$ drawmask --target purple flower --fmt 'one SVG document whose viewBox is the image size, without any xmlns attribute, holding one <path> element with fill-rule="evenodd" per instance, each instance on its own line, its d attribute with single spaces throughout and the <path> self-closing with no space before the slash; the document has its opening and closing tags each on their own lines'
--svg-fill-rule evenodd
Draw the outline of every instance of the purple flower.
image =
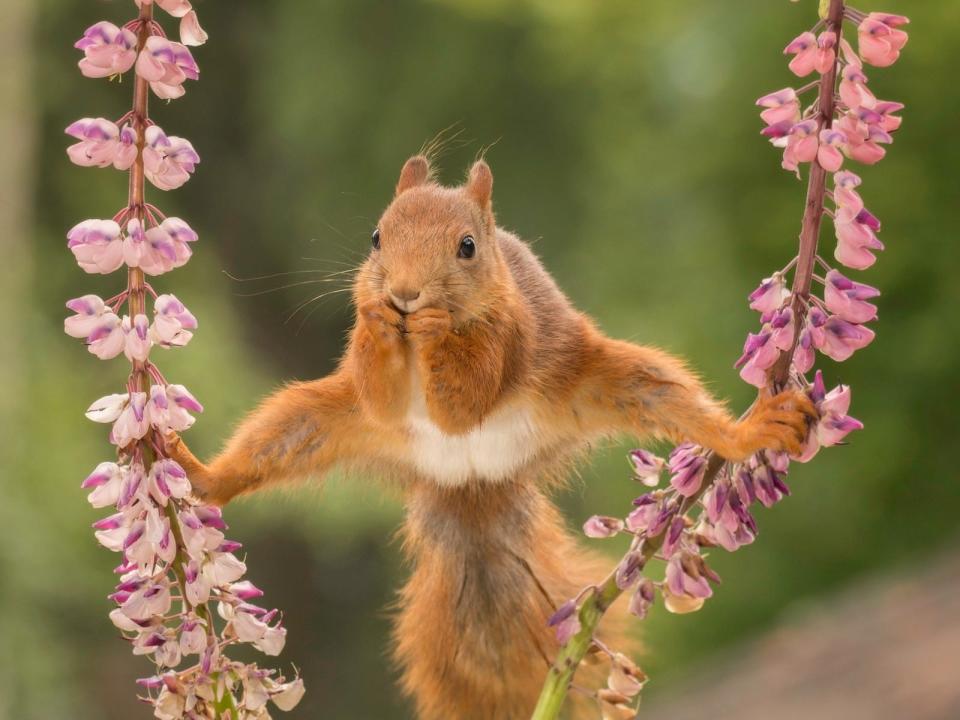
<svg viewBox="0 0 960 720">
<path fill-rule="evenodd" d="M 863 428 L 863 424 L 858 420 L 847 415 L 851 399 L 850 387 L 841 385 L 827 393 L 825 389 L 822 372 L 818 370 L 813 383 L 808 392 L 820 415 L 819 420 L 809 433 L 801 454 L 794 459 L 799 462 L 807 462 L 815 456 L 821 446 L 831 446 L 842 442 L 848 433 Z"/>
<path fill-rule="evenodd" d="M 107 167 L 112 165 L 119 170 L 128 170 L 133 164 L 137 155 L 137 133 L 129 123 L 120 128 L 114 123 L 104 118 L 84 118 L 73 123 L 64 132 L 80 141 L 67 148 L 67 154 L 71 161 L 80 166 L 87 167 Z"/>
<path fill-rule="evenodd" d="M 701 556 L 688 552 L 681 552 L 671 557 L 667 564 L 663 591 L 665 608 L 671 612 L 680 614 L 693 612 L 701 608 L 705 600 L 714 594 L 709 582 L 719 583 L 719 578 L 706 564 Z"/>
<path fill-rule="evenodd" d="M 740 377 L 750 384 L 760 388 L 767 384 L 767 370 L 773 366 L 779 356 L 779 351 L 772 339 L 772 331 L 763 329 L 759 334 L 749 334 L 745 342 L 742 355 L 733 366 L 740 370 Z"/>
<path fill-rule="evenodd" d="M 830 358 L 837 361 L 843 361 L 849 358 L 855 351 L 868 345 L 875 338 L 875 333 L 865 326 L 851 323 L 836 315 L 829 316 L 823 326 L 823 342 L 819 349 Z"/>
<path fill-rule="evenodd" d="M 136 49 L 137 39 L 134 33 L 125 28 L 119 28 L 108 21 L 101 21 L 90 27 L 84 32 L 84 36 L 74 44 L 75 48 L 84 51 L 85 57 L 79 61 L 79 67 L 83 75 L 90 78 L 101 78 L 122 74 L 132 67 L 136 59 Z"/>
<path fill-rule="evenodd" d="M 186 94 L 182 84 L 188 79 L 197 80 L 199 76 L 199 68 L 187 47 L 182 44 L 154 35 L 147 39 L 146 45 L 139 55 L 136 62 L 136 71 L 139 76 L 148 81 L 155 94 L 162 99 L 174 99 Z"/>
<path fill-rule="evenodd" d="M 655 599 L 655 587 L 652 581 L 648 578 L 642 578 L 637 588 L 631 597 L 629 607 L 629 611 L 634 615 L 641 619 L 645 618 Z"/>
<path fill-rule="evenodd" d="M 151 125 L 145 132 L 145 146 L 143 151 L 144 171 L 148 180 L 161 190 L 172 190 L 180 187 L 188 181 L 196 166 L 200 162 L 200 158 L 190 142 L 186 139 L 174 136 L 167 136 L 159 126 Z"/>
<path fill-rule="evenodd" d="M 623 521 L 617 518 L 605 516 L 594 515 L 585 522 L 583 526 L 583 532 L 587 537 L 596 538 L 606 538 L 611 537 L 617 534 L 623 529 L 624 525 Z"/>
<path fill-rule="evenodd" d="M 165 294 L 157 297 L 154 303 L 155 318 L 150 329 L 151 337 L 155 343 L 163 347 L 181 347 L 187 344 L 194 334 L 190 331 L 197 329 L 197 320 L 182 303 L 173 294 Z"/>
<path fill-rule="evenodd" d="M 675 448 L 671 453 L 669 459 L 669 470 L 671 474 L 670 483 L 677 492 L 686 497 L 692 496 L 700 489 L 706 469 L 707 463 L 699 447 L 689 443 L 683 443 Z"/>
<path fill-rule="evenodd" d="M 68 247 L 74 255 L 80 267 L 88 273 L 109 274 L 118 269 L 123 263 L 122 241 L 120 228 L 118 224 L 112 220 L 88 219 L 74 226 L 67 234 Z"/>
<path fill-rule="evenodd" d="M 643 449 L 634 449 L 629 454 L 629 458 L 633 466 L 635 478 L 643 484 L 649 487 L 654 487 L 659 484 L 660 474 L 664 466 L 664 460 Z"/>
<path fill-rule="evenodd" d="M 617 569 L 615 578 L 617 586 L 622 590 L 626 590 L 638 581 L 641 575 L 645 562 L 642 552 L 636 551 L 631 551 L 622 560 Z"/>
<path fill-rule="evenodd" d="M 548 626 L 556 628 L 556 633 L 557 641 L 562 645 L 567 643 L 569 639 L 578 633 L 581 629 L 581 625 L 579 619 L 579 608 L 574 600 L 568 600 L 559 607 L 550 617 L 547 622 Z"/>
<path fill-rule="evenodd" d="M 880 291 L 871 286 L 850 280 L 835 270 L 830 270 L 825 277 L 824 301 L 828 309 L 844 320 L 853 323 L 861 324 L 876 319 L 877 315 L 877 306 L 865 301 L 880 296 Z"/>
<path fill-rule="evenodd" d="M 749 307 L 762 313 L 770 312 L 780 308 L 790 295 L 783 275 L 778 272 L 763 280 L 758 288 L 751 293 L 749 297 L 750 303 Z"/>
</svg>

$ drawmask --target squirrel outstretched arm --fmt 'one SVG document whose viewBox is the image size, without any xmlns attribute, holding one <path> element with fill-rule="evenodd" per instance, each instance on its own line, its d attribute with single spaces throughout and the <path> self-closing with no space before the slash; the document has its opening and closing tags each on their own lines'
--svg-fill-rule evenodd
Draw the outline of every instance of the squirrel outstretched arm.
<svg viewBox="0 0 960 720">
<path fill-rule="evenodd" d="M 270 484 L 322 473 L 334 465 L 356 457 L 360 450 L 357 433 L 360 427 L 356 403 L 357 396 L 351 379 L 342 372 L 319 380 L 291 384 L 269 397 L 241 423 L 220 454 L 206 465 L 199 461 L 179 438 L 168 439 L 168 451 L 185 469 L 197 495 L 207 502 L 223 505 L 237 495 L 254 491 Z"/>
<path fill-rule="evenodd" d="M 305 476 L 319 476 L 336 466 L 361 469 L 397 482 L 404 490 L 408 512 L 402 536 L 414 572 L 401 594 L 393 651 L 403 670 L 403 688 L 413 697 L 422 720 L 511 720 L 528 717 L 558 644 L 546 621 L 556 606 L 599 578 L 604 562 L 579 546 L 544 493 L 546 485 L 598 439 L 620 435 L 690 440 L 734 461 L 764 449 L 798 452 L 815 410 L 804 394 L 792 390 L 758 400 L 749 414 L 738 421 L 679 360 L 660 350 L 608 338 L 572 306 L 524 242 L 496 226 L 491 204 L 492 174 L 484 161 L 476 162 L 464 187 L 446 188 L 432 181 L 427 159 L 414 156 L 404 166 L 392 201 L 373 235 L 371 253 L 354 282 L 355 325 L 339 369 L 324 379 L 291 385 L 269 397 L 243 421 L 217 458 L 203 465 L 176 436 L 166 439 L 169 455 L 183 465 L 197 494 L 206 501 L 222 505 L 237 495 Z"/>
</svg>

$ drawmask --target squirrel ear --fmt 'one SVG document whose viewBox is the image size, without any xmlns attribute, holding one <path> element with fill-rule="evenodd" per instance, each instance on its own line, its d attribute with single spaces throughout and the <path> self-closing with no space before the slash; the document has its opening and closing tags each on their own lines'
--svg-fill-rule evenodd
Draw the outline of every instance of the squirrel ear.
<svg viewBox="0 0 960 720">
<path fill-rule="evenodd" d="M 466 191 L 468 195 L 472 199 L 485 211 L 490 209 L 493 183 L 493 175 L 487 163 L 483 160 L 478 160 L 473 165 L 470 171 L 466 185 Z"/>
<path fill-rule="evenodd" d="M 402 168 L 401 173 L 396 186 L 395 195 L 399 195 L 406 190 L 416 186 L 422 185 L 428 181 L 431 172 L 429 162 L 425 156 L 417 155 L 408 159 Z"/>
</svg>

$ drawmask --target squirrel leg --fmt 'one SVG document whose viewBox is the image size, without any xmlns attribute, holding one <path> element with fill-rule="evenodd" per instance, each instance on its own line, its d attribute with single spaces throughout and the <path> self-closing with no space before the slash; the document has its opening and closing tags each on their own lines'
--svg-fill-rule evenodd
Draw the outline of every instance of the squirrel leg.
<svg viewBox="0 0 960 720">
<path fill-rule="evenodd" d="M 657 349 L 639 346 L 626 342 L 602 338 L 595 352 L 590 353 L 579 396 L 581 416 L 601 432 L 631 432 L 640 437 L 654 435 L 677 441 L 691 441 L 714 451 L 722 457 L 736 461 L 742 460 L 762 449 L 798 453 L 816 412 L 810 400 L 802 392 L 790 390 L 760 399 L 748 415 L 738 422 L 726 407 L 709 394 L 695 375 L 685 368 L 681 361 Z"/>
<path fill-rule="evenodd" d="M 349 377 L 339 373 L 316 381 L 292 384 L 270 396 L 242 422 L 221 453 L 205 466 L 176 435 L 166 439 L 166 450 L 186 471 L 197 496 L 206 502 L 222 505 L 238 494 L 251 492 L 266 486 L 305 475 L 322 473 L 338 462 L 354 458 L 359 450 L 361 423 L 356 407 L 356 393 Z"/>
</svg>

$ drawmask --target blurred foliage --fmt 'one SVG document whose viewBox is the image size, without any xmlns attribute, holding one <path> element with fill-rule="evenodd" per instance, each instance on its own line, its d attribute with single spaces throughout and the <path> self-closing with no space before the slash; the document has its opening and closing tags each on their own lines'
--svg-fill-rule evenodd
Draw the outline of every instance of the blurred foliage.
<svg viewBox="0 0 960 720">
<path fill-rule="evenodd" d="M 349 275 L 329 275 L 356 265 L 404 158 L 447 128 L 442 178 L 453 183 L 483 148 L 495 171 L 498 220 L 530 241 L 574 301 L 612 334 L 662 346 L 688 357 L 737 408 L 752 395 L 730 367 L 755 319 L 743 298 L 794 251 L 804 192 L 761 139 L 753 99 L 792 82 L 779 52 L 785 43 L 815 19 L 816 3 L 604 0 L 201 1 L 196 3 L 212 41 L 196 52 L 203 75 L 182 100 L 152 109 L 165 131 L 192 139 L 204 160 L 184 190 L 153 199 L 166 213 L 185 216 L 202 236 L 192 263 L 156 284 L 187 302 L 202 324 L 189 348 L 159 358 L 166 374 L 194 389 L 208 409 L 189 437 L 200 454 L 212 453 L 244 411 L 284 379 L 316 377 L 330 371 L 352 318 L 346 293 Z M 790 476 L 795 497 L 760 516 L 761 541 L 733 556 L 714 557 L 725 584 L 701 614 L 680 618 L 657 613 L 644 625 L 652 693 L 681 686 L 686 670 L 725 646 L 771 625 L 785 609 L 870 571 L 919 561 L 954 536 L 959 492 L 953 454 L 960 348 L 957 226 L 960 96 L 949 91 L 960 5 L 950 0 L 885 0 L 880 9 L 911 15 L 911 41 L 897 66 L 869 72 L 878 95 L 907 103 L 904 127 L 881 167 L 864 169 L 863 196 L 883 221 L 887 250 L 865 279 L 884 290 L 875 344 L 841 367 L 825 366 L 828 379 L 854 385 L 854 413 L 868 429 Z M 80 218 L 111 216 L 126 198 L 122 174 L 70 166 L 61 129 L 80 115 L 120 116 L 128 104 L 131 86 L 82 79 L 71 44 L 86 26 L 104 17 L 119 23 L 132 15 L 132 2 L 36 0 L 31 30 L 31 102 L 0 109 L 11 126 L 36 117 L 29 229 L 12 238 L 24 258 L 22 287 L 6 305 L 23 337 L 6 378 L 20 403 L 4 420 L 1 519 L 8 539 L 0 545 L 0 719 L 146 717 L 134 700 L 134 678 L 149 672 L 148 662 L 132 658 L 106 619 L 114 558 L 96 546 L 88 525 L 95 519 L 77 486 L 87 471 L 110 454 L 103 429 L 82 420 L 87 403 L 122 383 L 123 363 L 98 363 L 61 332 L 64 300 L 87 292 L 114 293 L 120 279 L 83 276 L 64 249 L 63 232 Z M 402 509 L 384 484 L 334 481 L 321 492 L 300 489 L 255 498 L 227 510 L 233 537 L 245 542 L 253 578 L 285 612 L 291 638 L 282 660 L 302 668 L 310 692 L 292 717 L 407 718 L 387 659 L 389 603 L 404 574 L 392 536 Z M 574 527 L 591 513 L 621 514 L 634 494 L 620 445 L 603 450 L 560 499 Z"/>
</svg>

